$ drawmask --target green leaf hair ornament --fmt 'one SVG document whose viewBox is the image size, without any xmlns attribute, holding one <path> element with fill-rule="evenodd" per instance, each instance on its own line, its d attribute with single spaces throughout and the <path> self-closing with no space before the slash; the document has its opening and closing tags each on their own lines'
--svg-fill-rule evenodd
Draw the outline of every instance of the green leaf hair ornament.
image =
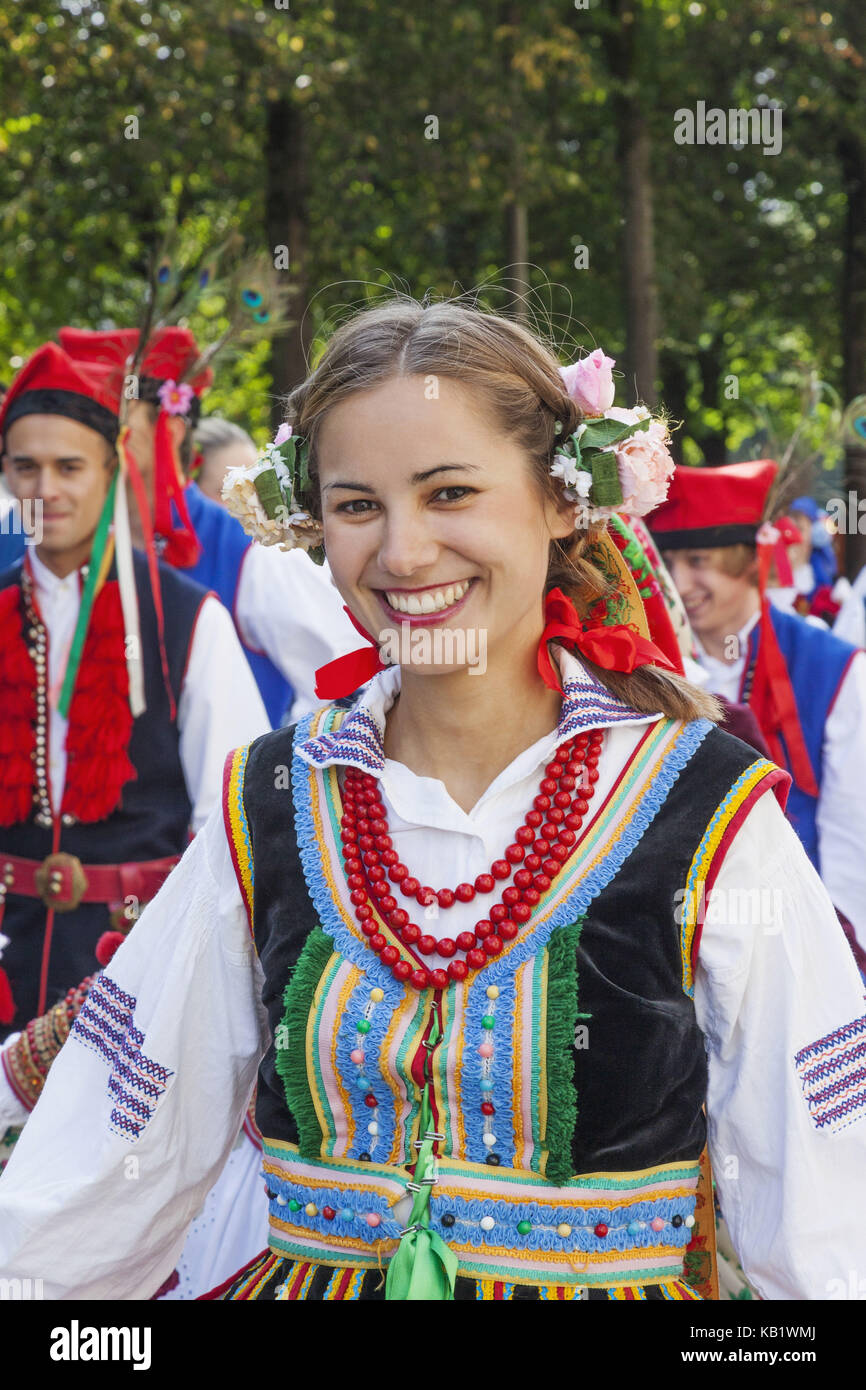
<svg viewBox="0 0 866 1390">
<path fill-rule="evenodd" d="M 293 434 L 291 426 L 285 424 L 280 427 L 274 440 L 262 450 L 252 465 L 228 470 L 221 494 L 228 510 L 240 520 L 248 534 L 266 545 L 278 545 L 285 550 L 302 547 L 316 563 L 322 563 L 325 556 L 321 548 L 323 527 L 303 505 L 311 489 L 308 440 Z"/>
</svg>

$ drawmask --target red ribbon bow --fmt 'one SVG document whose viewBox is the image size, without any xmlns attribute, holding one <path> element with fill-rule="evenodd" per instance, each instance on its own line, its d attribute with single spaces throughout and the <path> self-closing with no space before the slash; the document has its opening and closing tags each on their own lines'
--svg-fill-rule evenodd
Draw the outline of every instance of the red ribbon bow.
<svg viewBox="0 0 866 1390">
<path fill-rule="evenodd" d="M 380 659 L 375 639 L 358 621 L 348 607 L 344 605 L 344 611 L 355 628 L 370 645 L 353 651 L 335 659 L 316 670 L 315 694 L 319 699 L 332 700 L 351 694 L 378 672 L 387 668 Z"/>
<path fill-rule="evenodd" d="M 674 671 L 676 667 L 656 645 L 623 624 L 584 626 L 571 600 L 557 587 L 547 594 L 545 605 L 546 624 L 538 649 L 538 670 L 548 688 L 561 692 L 561 686 L 548 651 L 547 643 L 554 640 L 567 649 L 578 652 L 601 668 L 629 674 L 641 665 L 655 665 Z"/>
<path fill-rule="evenodd" d="M 675 666 L 657 646 L 625 625 L 594 625 L 584 628 L 571 600 L 557 587 L 547 594 L 545 602 L 545 627 L 538 646 L 537 662 L 540 675 L 547 686 L 562 694 L 561 687 L 548 651 L 547 642 L 554 641 L 571 650 L 576 650 L 603 669 L 632 673 L 638 666 L 651 664 L 676 671 Z M 370 645 L 356 650 L 327 663 L 316 671 L 315 693 L 320 699 L 333 700 L 351 694 L 374 675 L 387 667 L 380 659 L 374 637 L 357 621 L 347 606 L 343 608 L 351 623 Z"/>
</svg>

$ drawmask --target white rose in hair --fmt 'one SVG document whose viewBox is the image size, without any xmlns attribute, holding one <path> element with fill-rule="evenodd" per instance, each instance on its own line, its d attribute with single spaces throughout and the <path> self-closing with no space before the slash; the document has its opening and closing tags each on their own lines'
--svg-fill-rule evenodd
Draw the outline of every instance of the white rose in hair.
<svg viewBox="0 0 866 1390">
<path fill-rule="evenodd" d="M 556 453 L 549 471 L 552 477 L 560 479 L 566 486 L 571 487 L 576 486 L 578 475 L 576 460 L 563 453 Z"/>
</svg>

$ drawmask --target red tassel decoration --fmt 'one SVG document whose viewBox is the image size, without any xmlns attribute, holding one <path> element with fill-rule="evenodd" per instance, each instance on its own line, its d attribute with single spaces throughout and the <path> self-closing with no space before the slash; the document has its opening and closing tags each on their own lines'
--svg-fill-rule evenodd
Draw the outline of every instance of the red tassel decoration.
<svg viewBox="0 0 866 1390">
<path fill-rule="evenodd" d="M 124 784 L 138 775 L 127 754 L 133 723 L 129 706 L 122 612 L 117 581 L 106 582 L 95 601 L 69 714 L 67 737 L 67 771 L 62 810 L 86 824 L 104 819 L 118 806 Z M 0 825 L 7 826 L 28 820 L 33 807 L 37 672 L 23 633 L 23 615 L 19 585 L 0 591 L 0 707 L 3 711 L 0 738 Z"/>
</svg>

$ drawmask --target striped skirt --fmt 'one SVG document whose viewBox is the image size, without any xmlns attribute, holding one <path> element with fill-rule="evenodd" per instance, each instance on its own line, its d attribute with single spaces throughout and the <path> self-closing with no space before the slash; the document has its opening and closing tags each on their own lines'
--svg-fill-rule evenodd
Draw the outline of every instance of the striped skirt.
<svg viewBox="0 0 866 1390">
<path fill-rule="evenodd" d="M 295 1261 L 266 1250 L 222 1285 L 203 1297 L 207 1300 L 238 1301 L 385 1301 L 385 1272 L 338 1268 L 315 1262 Z M 700 1295 L 684 1280 L 614 1288 L 607 1288 L 551 1285 L 535 1286 L 458 1276 L 455 1287 L 455 1301 L 515 1300 L 600 1301 L 703 1301 Z"/>
</svg>

